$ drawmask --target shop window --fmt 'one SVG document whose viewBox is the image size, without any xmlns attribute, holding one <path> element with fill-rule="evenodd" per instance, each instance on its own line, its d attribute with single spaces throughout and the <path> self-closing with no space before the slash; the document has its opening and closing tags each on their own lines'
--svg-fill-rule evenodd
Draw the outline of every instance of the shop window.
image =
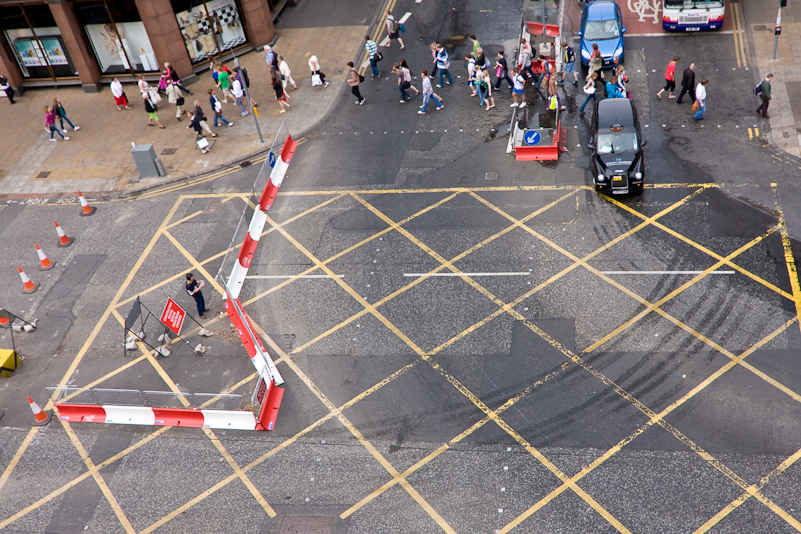
<svg viewBox="0 0 801 534">
<path fill-rule="evenodd" d="M 246 38 L 235 0 L 171 0 L 187 50 L 192 61 L 196 63 L 210 58 L 219 53 L 246 43 Z"/>
<path fill-rule="evenodd" d="M 77 16 L 84 28 L 98 63 L 103 74 L 129 74 L 158 71 L 159 67 L 143 23 L 141 21 L 134 2 L 88 2 L 74 4 Z"/>
<path fill-rule="evenodd" d="M 65 48 L 61 34 L 47 5 L 25 5 L 23 6 L 10 6 L 0 8 L 0 26 L 24 77 L 29 78 L 51 78 L 76 76 L 77 72 Z"/>
</svg>

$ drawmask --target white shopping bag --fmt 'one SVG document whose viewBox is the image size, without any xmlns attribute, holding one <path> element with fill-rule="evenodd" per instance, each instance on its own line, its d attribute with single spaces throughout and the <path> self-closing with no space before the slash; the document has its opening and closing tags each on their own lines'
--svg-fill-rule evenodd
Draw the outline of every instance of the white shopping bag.
<svg viewBox="0 0 801 534">
<path fill-rule="evenodd" d="M 323 83 L 321 77 L 317 74 L 313 74 L 311 78 L 312 80 L 312 86 L 318 86 L 323 85 Z"/>
</svg>

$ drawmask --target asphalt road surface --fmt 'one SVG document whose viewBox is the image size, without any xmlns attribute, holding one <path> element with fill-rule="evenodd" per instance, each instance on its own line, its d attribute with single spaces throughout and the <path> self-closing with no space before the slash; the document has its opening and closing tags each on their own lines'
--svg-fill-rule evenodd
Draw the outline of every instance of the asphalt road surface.
<svg viewBox="0 0 801 534">
<path fill-rule="evenodd" d="M 511 120 L 509 93 L 499 91 L 496 108 L 486 113 L 465 88 L 463 64 L 455 60 L 456 85 L 440 89 L 446 109 L 416 115 L 419 99 L 400 105 L 392 76 L 364 82 L 365 106 L 355 106 L 349 92 L 313 132 L 303 135 L 262 237 L 240 299 L 287 382 L 275 430 L 263 432 L 53 422 L 33 432 L 26 394 L 45 405 L 48 387 L 64 382 L 76 387 L 241 395 L 248 402 L 257 378 L 223 311 L 215 280 L 241 214 L 249 221 L 248 193 L 262 164 L 145 194 L 130 201 L 101 203 L 94 217 L 81 218 L 75 205 L 13 203 L 0 208 L 3 263 L 7 272 L 30 258 L 29 236 L 51 235 L 54 218 L 78 239 L 68 250 L 49 245 L 56 269 L 29 273 L 43 286 L 32 296 L 7 283 L 1 305 L 25 318 L 40 317 L 36 333 L 14 335 L 25 361 L 12 378 L 0 380 L 0 467 L 0 531 L 12 533 L 222 532 L 287 533 L 507 532 L 776 533 L 801 531 L 798 490 L 801 479 L 801 372 L 797 366 L 801 294 L 793 260 L 801 251 L 796 166 L 755 137 L 751 77 L 735 56 L 731 34 L 627 37 L 626 67 L 646 140 L 646 190 L 637 196 L 609 197 L 593 192 L 586 146 L 590 114 L 578 115 L 580 87 L 565 86 L 569 150 L 554 165 L 515 161 L 505 154 L 507 138 L 488 135 Z M 514 40 L 521 2 L 424 2 L 400 2 L 394 12 L 413 11 L 407 26 L 405 56 L 416 73 L 429 61 L 427 42 L 446 40 L 454 57 L 465 56 L 473 30 L 492 52 Z M 186 343 L 172 344 L 169 359 L 123 349 L 123 320 L 137 295 L 153 314 L 144 328 L 152 341 L 165 300 L 172 297 L 195 317 L 194 303 L 182 287 L 187 270 L 205 280 L 210 352 L 199 358 Z M 699 65 L 698 78 L 709 77 L 709 112 L 700 124 L 672 100 L 655 100 L 666 62 L 676 54 Z M 529 91 L 528 120 L 545 110 L 539 95 Z M 187 324 L 190 346 L 198 342 L 196 323 Z M 396 61 L 401 51 L 390 48 L 382 65 Z"/>
</svg>

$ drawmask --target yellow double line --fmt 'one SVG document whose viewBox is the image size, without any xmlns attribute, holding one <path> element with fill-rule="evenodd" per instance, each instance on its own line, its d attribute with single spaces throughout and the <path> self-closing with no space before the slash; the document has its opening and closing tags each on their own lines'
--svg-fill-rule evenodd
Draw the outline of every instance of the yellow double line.
<svg viewBox="0 0 801 534">
<path fill-rule="evenodd" d="M 744 68 L 748 67 L 747 58 L 745 34 L 745 29 L 742 22 L 742 16 L 739 9 L 740 3 L 731 3 L 729 4 L 733 21 L 733 29 L 735 52 L 738 68 Z"/>
</svg>

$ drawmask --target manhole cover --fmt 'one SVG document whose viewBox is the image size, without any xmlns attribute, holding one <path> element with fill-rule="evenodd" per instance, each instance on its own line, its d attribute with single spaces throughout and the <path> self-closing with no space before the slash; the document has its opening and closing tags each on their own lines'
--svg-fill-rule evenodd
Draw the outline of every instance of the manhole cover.
<svg viewBox="0 0 801 534">
<path fill-rule="evenodd" d="M 221 201 L 214 200 L 216 201 L 210 201 L 205 211 L 208 212 L 213 212 L 218 211 L 221 206 Z"/>
<path fill-rule="evenodd" d="M 669 141 L 673 144 L 678 145 L 686 145 L 688 141 L 688 139 L 683 137 L 674 137 Z"/>
<path fill-rule="evenodd" d="M 165 148 L 161 153 L 161 155 L 173 155 L 177 152 L 177 148 Z"/>
<path fill-rule="evenodd" d="M 335 521 L 334 517 L 326 516 L 284 516 L 279 530 L 279 534 L 331 534 Z"/>
<path fill-rule="evenodd" d="M 494 181 L 498 179 L 498 173 L 496 172 L 487 172 L 485 175 L 485 180 L 488 181 Z"/>
<path fill-rule="evenodd" d="M 51 174 L 51 171 L 42 171 L 37 175 L 37 179 L 41 179 L 46 178 Z"/>
</svg>

